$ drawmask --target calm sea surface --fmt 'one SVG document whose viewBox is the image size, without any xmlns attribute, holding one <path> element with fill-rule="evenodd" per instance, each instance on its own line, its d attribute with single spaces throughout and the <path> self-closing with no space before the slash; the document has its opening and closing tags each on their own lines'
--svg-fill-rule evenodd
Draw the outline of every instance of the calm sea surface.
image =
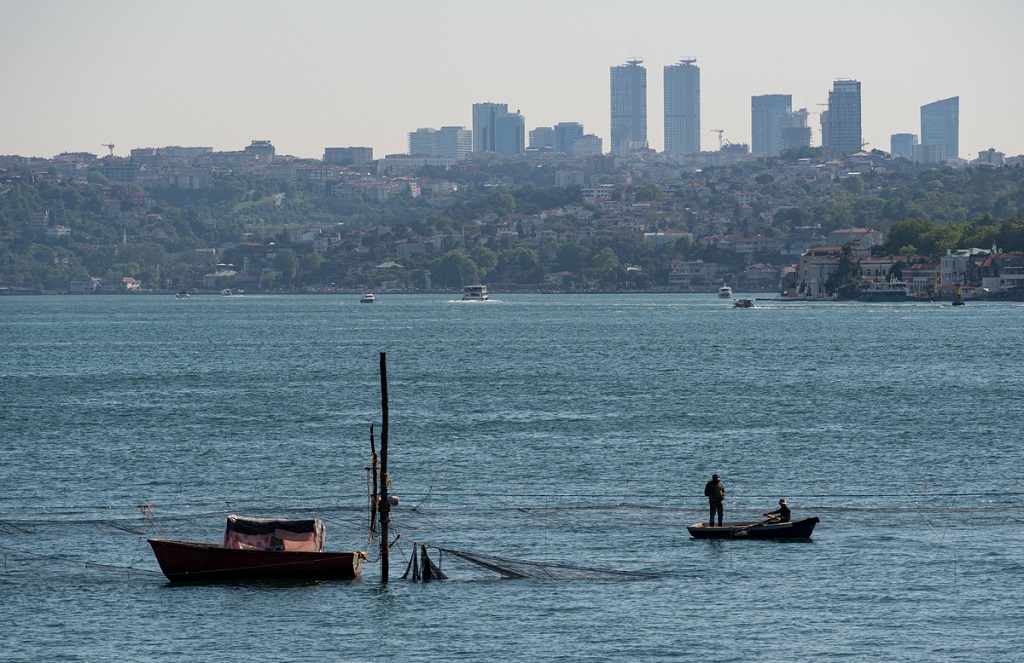
<svg viewBox="0 0 1024 663">
<path fill-rule="evenodd" d="M 6 661 L 190 661 L 214 659 L 284 661 L 678 661 L 1011 661 L 1024 650 L 1024 305 L 859 304 L 758 302 L 758 309 L 738 310 L 713 295 L 533 296 L 498 294 L 489 302 L 459 302 L 455 296 L 379 296 L 376 305 L 358 304 L 358 296 L 0 297 L 0 658 Z M 400 496 L 389 584 L 381 586 L 379 563 L 369 563 L 357 581 L 173 586 L 160 574 L 146 536 L 218 541 L 228 513 L 322 517 L 331 549 L 367 549 L 366 481 L 371 423 L 379 437 L 381 412 L 378 358 L 387 352 L 392 490 Z M 451 556 L 432 553 L 450 580 L 424 583 L 401 580 L 413 542 L 501 557 L 658 574 L 646 580 L 510 580 Z M 725 481 L 727 519 L 754 520 L 786 496 L 796 516 L 821 518 L 812 542 L 702 541 L 691 539 L 684 526 L 707 518 L 703 486 L 713 472 Z"/>
</svg>

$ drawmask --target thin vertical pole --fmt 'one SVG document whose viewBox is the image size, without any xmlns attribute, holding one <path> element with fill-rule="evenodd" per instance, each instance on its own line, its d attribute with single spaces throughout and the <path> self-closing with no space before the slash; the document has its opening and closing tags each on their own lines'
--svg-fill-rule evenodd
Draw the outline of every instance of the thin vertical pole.
<svg viewBox="0 0 1024 663">
<path fill-rule="evenodd" d="M 380 555 L 381 559 L 381 583 L 388 583 L 389 567 L 389 516 L 390 506 L 388 494 L 388 441 L 389 419 L 387 380 L 386 367 L 386 352 L 380 352 L 380 370 L 382 413 L 382 423 L 380 441 L 381 445 L 380 460 L 380 488 L 379 515 L 381 527 Z"/>
<path fill-rule="evenodd" d="M 378 458 L 375 445 L 374 432 L 374 425 L 371 423 L 370 430 L 371 464 L 370 468 L 371 472 L 370 505 L 370 515 L 369 530 L 372 538 L 373 534 L 376 530 L 378 513 L 378 508 L 377 501 L 379 493 L 378 470 Z"/>
</svg>

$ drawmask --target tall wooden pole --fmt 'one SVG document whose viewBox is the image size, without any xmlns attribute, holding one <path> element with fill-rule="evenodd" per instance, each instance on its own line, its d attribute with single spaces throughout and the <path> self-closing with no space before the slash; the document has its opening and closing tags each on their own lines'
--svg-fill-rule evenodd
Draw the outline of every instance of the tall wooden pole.
<svg viewBox="0 0 1024 663">
<path fill-rule="evenodd" d="M 380 546 L 381 570 L 381 578 L 382 584 L 388 582 L 389 568 L 389 516 L 390 506 L 388 492 L 388 440 L 389 418 L 387 380 L 386 367 L 386 352 L 380 352 L 380 378 L 381 384 L 382 418 L 381 436 L 379 516 L 381 528 Z"/>
<path fill-rule="evenodd" d="M 378 512 L 377 498 L 379 494 L 378 467 L 378 458 L 375 445 L 374 432 L 374 425 L 371 423 L 370 430 L 371 462 L 370 519 L 369 526 L 372 541 L 372 534 L 376 532 Z"/>
</svg>

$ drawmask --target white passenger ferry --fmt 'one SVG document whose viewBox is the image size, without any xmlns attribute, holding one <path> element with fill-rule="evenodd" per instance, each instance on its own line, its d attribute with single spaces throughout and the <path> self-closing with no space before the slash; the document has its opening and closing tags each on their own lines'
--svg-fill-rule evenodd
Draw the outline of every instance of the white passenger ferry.
<svg viewBox="0 0 1024 663">
<path fill-rule="evenodd" d="M 862 302 L 904 302 L 910 299 L 909 289 L 908 284 L 896 278 L 883 282 L 873 282 L 862 285 L 859 292 L 858 300 Z"/>
<path fill-rule="evenodd" d="M 464 287 L 463 301 L 483 301 L 488 300 L 488 296 L 487 287 L 484 285 L 470 285 Z"/>
</svg>

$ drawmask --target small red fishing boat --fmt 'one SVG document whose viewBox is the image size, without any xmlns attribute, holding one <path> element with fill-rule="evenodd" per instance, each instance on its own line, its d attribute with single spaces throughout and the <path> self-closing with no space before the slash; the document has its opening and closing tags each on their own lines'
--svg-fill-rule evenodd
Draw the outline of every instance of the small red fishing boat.
<svg viewBox="0 0 1024 663">
<path fill-rule="evenodd" d="M 228 519 L 222 544 L 162 539 L 148 539 L 164 575 L 171 581 L 222 581 L 268 579 L 351 579 L 360 575 L 365 553 L 358 551 L 324 551 L 324 524 L 318 519 L 277 519 L 253 518 L 231 515 Z"/>
</svg>

